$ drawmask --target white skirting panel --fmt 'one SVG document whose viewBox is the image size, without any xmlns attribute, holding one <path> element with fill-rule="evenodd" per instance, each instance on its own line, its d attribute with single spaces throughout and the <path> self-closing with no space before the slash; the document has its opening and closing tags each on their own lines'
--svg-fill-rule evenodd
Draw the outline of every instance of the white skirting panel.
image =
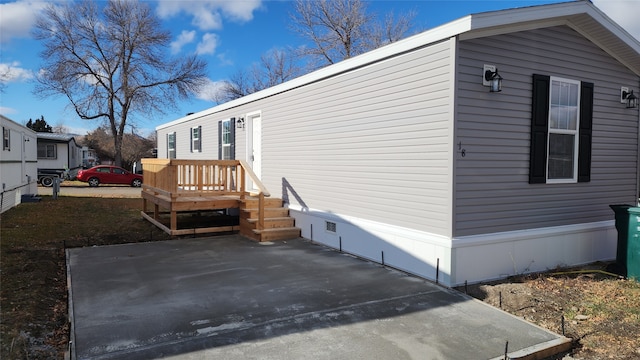
<svg viewBox="0 0 640 360">
<path fill-rule="evenodd" d="M 614 221 L 602 222 L 460 237 L 451 240 L 447 237 L 371 221 L 290 206 L 290 215 L 296 219 L 296 226 L 302 230 L 302 237 L 359 257 L 399 269 L 433 281 L 437 280 L 444 286 L 454 286 L 504 278 L 509 276 L 615 259 L 616 254 L 617 234 Z M 327 230 L 328 226 L 336 232 Z"/>
<path fill-rule="evenodd" d="M 451 257 L 450 238 L 391 225 L 329 213 L 298 208 L 294 205 L 290 205 L 290 215 L 296 219 L 296 226 L 302 230 L 302 237 L 362 258 L 386 265 L 433 281 L 438 280 L 442 285 L 450 286 L 451 270 Z M 327 222 L 335 224 L 335 232 L 327 231 Z M 333 224 L 329 224 L 329 228 L 333 228 Z"/>
<path fill-rule="evenodd" d="M 502 278 L 526 273 L 539 272 L 564 267 L 616 259 L 617 233 L 614 220 L 601 222 L 499 233 L 454 238 L 452 251 L 453 273 L 451 281 L 452 285 L 460 285 L 467 281 L 471 283 Z"/>
</svg>

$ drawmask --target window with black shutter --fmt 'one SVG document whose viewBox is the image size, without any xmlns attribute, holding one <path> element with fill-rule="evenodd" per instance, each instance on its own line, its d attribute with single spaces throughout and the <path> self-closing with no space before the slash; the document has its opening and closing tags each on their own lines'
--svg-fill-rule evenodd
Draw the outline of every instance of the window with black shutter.
<svg viewBox="0 0 640 360">
<path fill-rule="evenodd" d="M 565 183 L 586 182 L 590 181 L 593 98 L 593 83 L 535 74 L 533 80 L 532 118 L 531 125 L 530 162 L 530 183 Z"/>
</svg>

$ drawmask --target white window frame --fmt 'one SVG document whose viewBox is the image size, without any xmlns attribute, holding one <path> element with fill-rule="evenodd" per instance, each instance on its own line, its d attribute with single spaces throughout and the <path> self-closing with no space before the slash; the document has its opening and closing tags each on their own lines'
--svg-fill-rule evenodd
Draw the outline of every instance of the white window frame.
<svg viewBox="0 0 640 360">
<path fill-rule="evenodd" d="M 167 158 L 170 159 L 176 158 L 176 132 L 172 132 L 167 134 Z M 173 144 L 171 140 L 173 137 Z M 173 145 L 174 146 L 172 148 L 171 145 Z"/>
<path fill-rule="evenodd" d="M 231 160 L 231 144 L 233 140 L 231 137 L 232 133 L 230 127 L 236 125 L 231 122 L 231 118 L 226 120 L 222 120 L 222 132 L 221 137 L 222 145 L 221 143 L 222 153 L 222 160 Z M 227 134 L 228 142 L 225 142 L 225 134 Z"/>
<path fill-rule="evenodd" d="M 202 127 L 198 126 L 196 127 L 192 127 L 191 130 L 191 139 L 192 143 L 191 146 L 192 152 L 201 152 L 201 128 Z"/>
<path fill-rule="evenodd" d="M 547 179 L 547 183 L 577 183 L 579 148 L 580 111 L 581 91 L 581 82 L 577 80 L 555 77 L 551 76 L 549 84 L 549 114 L 548 125 L 547 148 L 547 169 L 546 173 Z M 550 172 L 549 164 L 551 157 L 550 150 L 551 134 L 568 135 L 572 135 L 574 139 L 573 143 L 574 147 L 573 152 L 573 166 L 571 178 L 550 178 L 551 170 Z M 576 105 L 570 105 L 554 103 L 554 95 L 553 88 L 554 82 L 558 82 L 566 84 L 575 85 L 577 89 Z M 553 105 L 560 107 L 564 106 L 566 110 L 574 110 L 575 114 L 575 129 L 567 128 L 552 128 Z"/>
<path fill-rule="evenodd" d="M 46 143 L 45 144 L 41 144 L 37 146 L 37 158 L 40 159 L 57 159 L 57 144 Z M 44 156 L 41 156 L 40 151 L 42 149 L 44 149 Z M 49 154 L 52 153 L 50 157 Z"/>
</svg>

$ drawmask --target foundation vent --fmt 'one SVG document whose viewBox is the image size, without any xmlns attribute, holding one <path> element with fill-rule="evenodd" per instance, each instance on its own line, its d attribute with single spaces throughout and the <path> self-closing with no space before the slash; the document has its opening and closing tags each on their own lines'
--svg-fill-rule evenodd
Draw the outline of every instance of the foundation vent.
<svg viewBox="0 0 640 360">
<path fill-rule="evenodd" d="M 333 233 L 336 233 L 336 223 L 334 222 L 326 221 L 326 231 Z"/>
</svg>

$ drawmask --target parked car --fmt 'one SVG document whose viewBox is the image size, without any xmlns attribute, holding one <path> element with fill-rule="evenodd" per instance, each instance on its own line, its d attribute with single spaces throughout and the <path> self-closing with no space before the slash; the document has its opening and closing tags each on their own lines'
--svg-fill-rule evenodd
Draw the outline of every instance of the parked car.
<svg viewBox="0 0 640 360">
<path fill-rule="evenodd" d="M 141 175 L 132 173 L 120 167 L 107 165 L 98 165 L 86 170 L 80 170 L 77 176 L 77 180 L 87 182 L 92 187 L 96 187 L 100 184 L 127 184 L 136 187 L 140 187 L 143 182 L 143 176 Z"/>
</svg>

